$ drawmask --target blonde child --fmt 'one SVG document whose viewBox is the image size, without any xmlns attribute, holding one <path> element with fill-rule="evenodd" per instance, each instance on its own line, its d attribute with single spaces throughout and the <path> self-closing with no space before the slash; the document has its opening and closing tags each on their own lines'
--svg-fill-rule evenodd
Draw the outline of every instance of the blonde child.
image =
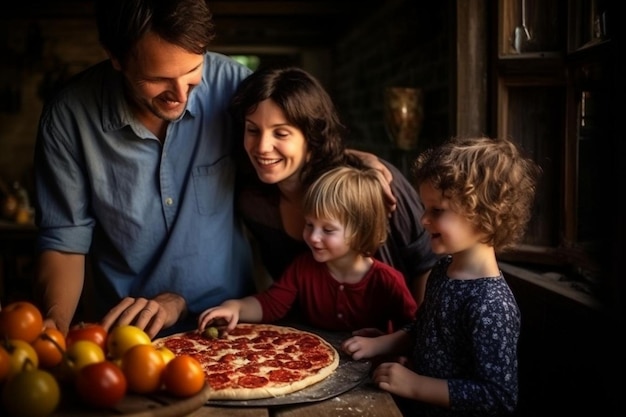
<svg viewBox="0 0 626 417">
<path fill-rule="evenodd" d="M 520 240 L 530 216 L 539 168 L 529 159 L 522 156 L 514 144 L 508 140 L 484 138 L 457 138 L 420 155 L 414 165 L 416 183 L 426 210 L 421 222 L 431 235 L 431 247 L 436 254 L 444 255 L 428 277 L 424 301 L 413 324 L 391 334 L 373 338 L 355 336 L 342 343 L 342 349 L 356 360 L 384 355 L 405 355 L 410 359 L 406 365 L 388 362 L 380 364 L 373 373 L 373 379 L 380 388 L 396 395 L 410 415 L 427 416 L 435 415 L 474 416 L 498 415 L 514 412 L 518 396 L 517 347 L 520 329 L 520 314 L 516 301 L 497 264 L 496 253 Z"/>
<path fill-rule="evenodd" d="M 215 322 L 227 321 L 226 331 L 233 329 L 238 322 L 274 322 L 285 317 L 295 306 L 306 323 L 320 329 L 339 331 L 351 331 L 371 327 L 387 333 L 391 326 L 396 329 L 411 322 L 417 307 L 403 276 L 399 271 L 371 257 L 387 237 L 387 217 L 380 175 L 376 170 L 350 167 L 339 167 L 326 172 L 315 181 L 305 194 L 302 207 L 305 218 L 303 237 L 310 249 L 296 258 L 281 277 L 264 292 L 240 299 L 227 300 L 219 306 L 205 310 L 199 317 L 198 326 L 200 331 Z"/>
</svg>

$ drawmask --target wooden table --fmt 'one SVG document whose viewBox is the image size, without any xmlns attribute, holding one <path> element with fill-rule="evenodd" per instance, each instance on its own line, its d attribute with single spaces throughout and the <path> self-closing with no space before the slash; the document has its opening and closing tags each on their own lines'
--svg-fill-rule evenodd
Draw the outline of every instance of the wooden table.
<svg viewBox="0 0 626 417">
<path fill-rule="evenodd" d="M 353 389 L 335 397 L 326 400 L 299 404 L 263 407 L 209 406 L 204 404 L 206 400 L 202 398 L 192 398 L 168 404 L 163 398 L 153 398 L 141 396 L 131 396 L 126 398 L 116 407 L 114 412 L 104 411 L 87 410 L 83 407 L 72 409 L 61 409 L 51 417 L 177 417 L 181 416 L 194 417 L 333 417 L 337 416 L 346 417 L 403 417 L 390 394 L 377 388 L 371 383 L 367 381 Z"/>
<path fill-rule="evenodd" d="M 193 398 L 170 402 L 162 397 L 156 398 L 141 396 L 128 396 L 113 410 L 102 410 L 88 409 L 84 406 L 62 407 L 50 417 L 212 417 L 357 417 L 403 417 L 390 394 L 377 388 L 371 382 L 367 381 L 353 389 L 335 397 L 321 401 L 298 404 L 267 407 L 242 407 L 230 406 L 224 407 L 203 405 L 206 401 L 207 395 L 199 395 Z"/>
<path fill-rule="evenodd" d="M 241 408 L 205 406 L 189 415 L 193 417 L 333 417 L 337 416 L 346 417 L 356 416 L 361 417 L 403 417 L 390 394 L 379 389 L 370 383 L 364 383 L 353 389 L 336 397 L 322 401 L 304 404 L 262 408 Z"/>
</svg>

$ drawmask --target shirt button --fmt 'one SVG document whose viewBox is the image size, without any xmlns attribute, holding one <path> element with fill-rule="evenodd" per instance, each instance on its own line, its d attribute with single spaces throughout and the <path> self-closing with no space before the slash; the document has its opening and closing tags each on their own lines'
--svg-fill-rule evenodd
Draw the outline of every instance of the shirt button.
<svg viewBox="0 0 626 417">
<path fill-rule="evenodd" d="M 340 291 L 343 291 L 344 289 L 344 285 L 340 285 L 339 288 Z"/>
<path fill-rule="evenodd" d="M 173 199 L 171 198 L 166 198 L 165 203 L 168 207 L 169 206 L 173 205 Z"/>
<path fill-rule="evenodd" d="M 342 313 L 338 313 L 337 316 L 340 320 L 343 316 L 343 314 Z"/>
</svg>

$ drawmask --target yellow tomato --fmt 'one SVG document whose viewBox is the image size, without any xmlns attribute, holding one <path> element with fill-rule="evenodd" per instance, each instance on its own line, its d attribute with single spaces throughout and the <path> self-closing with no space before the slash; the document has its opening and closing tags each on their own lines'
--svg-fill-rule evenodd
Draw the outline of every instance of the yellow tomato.
<svg viewBox="0 0 626 417">
<path fill-rule="evenodd" d="M 39 366 L 39 362 L 37 354 L 31 344 L 22 340 L 14 339 L 9 339 L 4 346 L 10 357 L 10 368 L 6 379 L 10 379 L 21 372 L 31 368 L 36 368 Z"/>
<path fill-rule="evenodd" d="M 157 350 L 162 356 L 164 360 L 165 365 L 166 364 L 175 357 L 175 354 L 168 348 L 164 346 L 160 346 L 162 347 L 157 348 Z"/>
<path fill-rule="evenodd" d="M 49 416 L 58 406 L 60 402 L 60 388 L 57 381 L 49 372 L 39 369 L 31 369 L 21 372 L 6 382 L 2 390 L 2 402 L 3 408 L 9 415 L 17 417 L 42 417 Z"/>
<path fill-rule="evenodd" d="M 89 364 L 105 361 L 105 354 L 101 347 L 97 344 L 88 340 L 78 340 L 71 345 L 67 350 L 67 358 L 74 374 L 76 374 L 80 369 Z"/>
<path fill-rule="evenodd" d="M 117 358 L 122 358 L 125 352 L 132 347 L 136 345 L 151 345 L 151 339 L 145 331 L 133 325 L 122 325 L 111 329 L 107 337 L 107 351 L 109 356 L 114 359 Z"/>
</svg>

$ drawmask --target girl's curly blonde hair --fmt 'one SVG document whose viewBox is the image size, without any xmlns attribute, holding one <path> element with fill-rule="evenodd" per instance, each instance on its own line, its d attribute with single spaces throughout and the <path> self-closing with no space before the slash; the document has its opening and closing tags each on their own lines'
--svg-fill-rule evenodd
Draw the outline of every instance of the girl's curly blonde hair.
<svg viewBox="0 0 626 417">
<path fill-rule="evenodd" d="M 483 137 L 473 138 L 452 138 L 436 148 L 429 149 L 418 156 L 413 165 L 412 170 L 416 186 L 425 182 L 430 182 L 434 188 L 440 190 L 445 198 L 449 199 L 454 210 L 466 216 L 486 237 L 483 242 L 492 246 L 497 251 L 503 251 L 521 240 L 532 212 L 537 180 L 542 170 L 532 159 L 525 157 L 514 143 L 506 139 L 495 139 Z"/>
</svg>

